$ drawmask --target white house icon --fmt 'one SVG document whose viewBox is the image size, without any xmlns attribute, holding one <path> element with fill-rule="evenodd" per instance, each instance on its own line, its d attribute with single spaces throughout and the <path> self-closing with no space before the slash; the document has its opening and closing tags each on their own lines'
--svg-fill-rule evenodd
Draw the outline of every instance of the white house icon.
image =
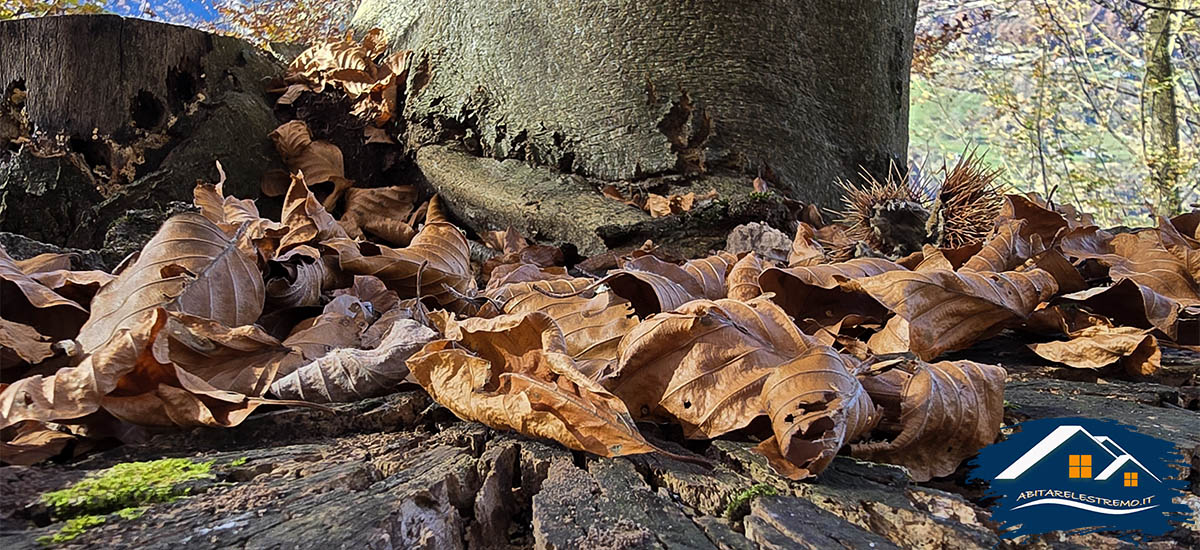
<svg viewBox="0 0 1200 550">
<path fill-rule="evenodd" d="M 1107 436 L 1094 436 L 1081 426 L 1075 425 L 1064 425 L 1058 427 L 1003 471 L 994 478 L 1000 480 L 1009 480 L 1016 479 L 1075 435 L 1081 433 L 1085 435 L 1113 459 L 1111 463 L 1098 475 L 1091 479 L 1098 481 L 1105 481 L 1127 464 L 1132 463 L 1158 481 L 1162 481 L 1134 457 Z"/>
</svg>

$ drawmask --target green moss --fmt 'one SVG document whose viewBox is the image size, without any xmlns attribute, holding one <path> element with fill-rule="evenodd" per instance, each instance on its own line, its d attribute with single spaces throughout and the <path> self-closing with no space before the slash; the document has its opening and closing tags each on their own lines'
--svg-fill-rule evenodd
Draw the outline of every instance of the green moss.
<svg viewBox="0 0 1200 550">
<path fill-rule="evenodd" d="M 106 522 L 106 517 L 97 515 L 84 515 L 67 520 L 59 531 L 52 535 L 43 536 L 36 539 L 38 543 L 45 545 L 64 543 L 72 540 L 76 538 L 88 529 L 102 524 Z"/>
<path fill-rule="evenodd" d="M 121 509 L 116 512 L 116 515 L 125 520 L 132 520 L 140 518 L 148 508 L 148 506 L 142 506 L 138 507 L 130 507 Z"/>
<path fill-rule="evenodd" d="M 40 499 L 56 518 L 70 518 L 86 514 L 101 514 L 123 509 L 172 500 L 187 493 L 189 488 L 182 485 L 190 481 L 214 478 L 210 471 L 213 462 L 198 463 L 188 459 L 173 458 L 146 462 L 136 462 L 120 464 L 101 472 L 89 476 L 65 489 L 44 493 Z"/>
<path fill-rule="evenodd" d="M 740 522 L 750 511 L 750 503 L 756 498 L 763 496 L 779 495 L 778 489 L 769 485 L 760 483 L 752 486 L 734 496 L 732 500 L 727 504 L 724 514 L 725 518 L 732 522 Z"/>
<path fill-rule="evenodd" d="M 229 465 L 231 467 L 236 467 L 244 465 L 248 461 L 248 457 L 243 456 L 236 459 L 230 462 Z"/>
<path fill-rule="evenodd" d="M 752 201 L 774 201 L 773 193 L 769 191 L 763 192 L 754 191 L 749 194 L 749 199 Z"/>
</svg>

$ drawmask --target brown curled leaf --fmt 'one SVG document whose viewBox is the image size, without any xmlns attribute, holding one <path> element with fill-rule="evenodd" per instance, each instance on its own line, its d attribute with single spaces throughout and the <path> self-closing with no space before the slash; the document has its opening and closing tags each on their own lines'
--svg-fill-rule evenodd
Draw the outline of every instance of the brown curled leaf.
<svg viewBox="0 0 1200 550">
<path fill-rule="evenodd" d="M 405 361 L 422 347 L 438 337 L 437 333 L 415 321 L 405 319 L 394 322 L 377 347 L 370 349 L 339 348 L 277 380 L 270 387 L 271 393 L 277 397 L 319 403 L 349 402 L 391 393 L 410 374 Z"/>
<path fill-rule="evenodd" d="M 586 287 L 591 281 L 587 279 L 559 279 L 521 283 L 506 286 L 488 296 L 503 304 L 503 312 L 507 314 L 518 314 L 539 311 L 553 319 L 564 336 L 567 354 L 578 360 L 599 360 L 616 363 L 620 339 L 638 324 L 638 320 L 628 302 L 615 296 L 612 292 L 598 292 L 593 297 L 576 294 L 558 298 L 547 294 L 569 294 Z"/>
<path fill-rule="evenodd" d="M 776 471 L 792 479 L 804 479 L 820 473 L 833 459 L 842 447 L 872 429 L 880 418 L 870 398 L 855 376 L 847 358 L 827 346 L 812 346 L 797 357 L 779 367 L 767 378 L 762 391 L 762 401 L 771 423 L 774 435 L 756 447 L 756 451 L 767 456 Z"/>
<path fill-rule="evenodd" d="M 992 273 L 988 272 L 934 270 L 930 271 L 893 271 L 850 282 L 907 321 L 910 350 L 923 360 L 930 360 L 945 352 L 962 349 L 1002 329 L 1006 322 L 1027 318 L 1038 305 L 1056 292 L 1057 284 L 1052 276 L 1044 270 L 1035 269 L 1025 272 Z"/>
<path fill-rule="evenodd" d="M 887 440 L 852 445 L 852 454 L 858 458 L 901 465 L 909 470 L 914 480 L 923 481 L 952 474 L 961 462 L 996 440 L 1003 420 L 1005 370 L 1000 367 L 965 361 L 948 361 L 931 364 L 909 361 L 874 369 L 858 377 L 874 403 L 882 408 L 883 417 L 875 434 L 885 436 Z"/>
<path fill-rule="evenodd" d="M 411 186 L 394 186 L 390 187 L 367 189 L 351 188 L 346 191 L 345 200 L 345 212 L 339 222 L 351 238 L 359 238 L 365 233 L 372 235 L 393 246 L 407 246 L 416 232 L 405 220 L 414 210 L 418 192 Z"/>
<path fill-rule="evenodd" d="M 79 304 L 58 294 L 21 270 L 10 256 L 0 247 L 0 301 L 3 305 L 4 319 L 33 327 L 40 333 L 56 338 L 73 338 L 88 317 L 88 312 Z"/>
<path fill-rule="evenodd" d="M 1039 247 L 1030 242 L 1030 238 L 1020 234 L 1027 222 L 1023 220 L 1009 220 L 1000 223 L 985 242 L 982 248 L 962 265 L 962 269 L 978 271 L 1000 272 L 1013 270 L 1022 265 L 1036 253 L 1040 252 Z M 1040 237 L 1035 237 L 1040 244 Z"/>
<path fill-rule="evenodd" d="M 883 259 L 865 258 L 851 260 L 840 263 L 788 268 L 768 268 L 760 275 L 759 282 L 764 293 L 774 293 L 773 300 L 796 320 L 813 319 L 821 326 L 831 326 L 843 321 L 847 327 L 867 320 L 882 321 L 888 311 L 865 292 L 844 286 L 849 281 L 891 271 L 908 271 L 894 263 Z"/>
<path fill-rule="evenodd" d="M 1075 368 L 1097 369 L 1119 362 L 1126 372 L 1135 376 L 1153 375 L 1161 366 L 1161 352 L 1156 339 L 1148 330 L 1129 327 L 1109 327 L 1102 324 L 1085 328 L 1070 335 L 1070 340 L 1030 344 L 1029 348 L 1043 358 Z"/>
<path fill-rule="evenodd" d="M 460 302 L 460 297 L 474 291 L 474 278 L 470 267 L 468 242 L 460 230 L 447 221 L 436 196 L 431 200 L 426 223 L 406 248 L 396 249 L 370 243 L 356 243 L 347 239 L 333 239 L 323 243 L 338 253 L 341 270 L 357 275 L 371 275 L 377 277 L 402 298 L 417 297 L 430 297 L 443 307 Z"/>
<path fill-rule="evenodd" d="M 797 267 L 818 265 L 828 261 L 824 249 L 818 241 L 815 228 L 805 222 L 800 222 L 787 259 L 788 267 Z"/>
<path fill-rule="evenodd" d="M 227 326 L 234 327 L 254 323 L 263 311 L 265 295 L 262 277 L 255 260 L 237 245 L 243 233 L 228 236 L 209 220 L 198 214 L 184 213 L 168 219 L 144 248 L 137 260 L 97 294 L 91 305 L 91 316 L 81 329 L 77 340 L 88 353 L 101 347 L 122 330 L 138 323 L 141 317 L 158 307 L 208 318 Z"/>
<path fill-rule="evenodd" d="M 727 252 L 721 252 L 704 258 L 689 260 L 683 264 L 683 270 L 696 281 L 701 292 L 698 297 L 714 300 L 726 297 L 726 286 L 725 281 L 728 274 L 737 260 L 736 256 Z"/>
<path fill-rule="evenodd" d="M 48 337 L 39 333 L 35 328 L 0 318 L 0 369 L 10 369 L 22 363 L 34 365 L 55 355 L 52 347 L 54 342 Z"/>
<path fill-rule="evenodd" d="M 763 271 L 773 266 L 769 260 L 764 260 L 755 253 L 750 252 L 737 261 L 731 268 L 726 280 L 727 289 L 726 294 L 728 298 L 736 300 L 747 301 L 762 294 L 762 289 L 759 284 L 759 278 Z"/>
<path fill-rule="evenodd" d="M 569 448 L 606 456 L 618 456 L 658 451 L 642 437 L 622 401 L 579 372 L 571 358 L 564 353 L 565 345 L 554 321 L 544 314 L 534 312 L 487 319 L 470 319 L 460 322 L 440 319 L 447 339 L 433 342 L 408 360 L 412 375 L 434 399 L 463 419 L 479 421 L 495 429 L 513 430 L 527 435 L 555 440 Z"/>
<path fill-rule="evenodd" d="M 746 302 L 724 299 L 715 301 L 695 300 L 673 311 L 661 313 L 643 321 L 624 337 L 620 344 L 620 358 L 615 371 L 602 380 L 604 386 L 623 399 L 638 420 L 679 421 L 688 438 L 711 438 L 744 427 L 764 412 L 759 396 L 764 382 L 778 367 L 803 353 L 812 343 L 792 322 L 783 310 L 766 298 L 762 297 Z"/>
</svg>

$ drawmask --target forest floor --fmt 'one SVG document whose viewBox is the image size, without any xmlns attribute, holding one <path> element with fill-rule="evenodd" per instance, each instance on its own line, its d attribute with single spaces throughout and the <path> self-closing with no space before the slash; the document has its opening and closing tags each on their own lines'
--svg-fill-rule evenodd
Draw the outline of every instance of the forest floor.
<svg viewBox="0 0 1200 550">
<path fill-rule="evenodd" d="M 121 446 L 71 464 L 0 467 L 0 546 L 10 549 L 45 547 L 36 540 L 59 532 L 37 497 L 116 464 L 181 456 L 212 464 L 213 478 L 191 484 L 190 497 L 150 506 L 138 517 L 126 520 L 112 513 L 103 524 L 88 529 L 62 548 L 722 548 L 996 548 L 1019 543 L 1022 548 L 1195 548 L 1200 542 L 1200 526 L 1185 527 L 1138 546 L 1106 533 L 999 540 L 978 485 L 966 484 L 968 464 L 950 477 L 914 484 L 902 468 L 840 456 L 817 478 L 799 483 L 777 475 L 747 441 L 678 442 L 677 434 L 651 434 L 651 440 L 675 452 L 709 459 L 712 469 L 654 454 L 604 459 L 458 419 L 418 390 L 337 406 L 336 413 L 305 409 L 283 409 L 254 415 L 236 428 L 163 433 L 143 444 Z M 1016 337 L 993 338 L 957 356 L 1002 365 L 1009 371 L 1005 425 L 1046 417 L 1080 416 L 1110 418 L 1176 444 L 1190 457 L 1191 506 L 1200 509 L 1200 385 L 1200 354 L 1164 349 L 1163 368 L 1155 382 L 1125 382 L 1065 368 L 1045 367 Z"/>
</svg>

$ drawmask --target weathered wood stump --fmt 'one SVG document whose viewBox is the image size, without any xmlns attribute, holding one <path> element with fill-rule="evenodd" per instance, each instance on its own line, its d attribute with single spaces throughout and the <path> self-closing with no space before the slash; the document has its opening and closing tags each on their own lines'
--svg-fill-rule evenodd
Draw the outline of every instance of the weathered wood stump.
<svg viewBox="0 0 1200 550">
<path fill-rule="evenodd" d="M 279 163 L 267 136 L 277 123 L 264 90 L 265 79 L 282 71 L 281 63 L 248 43 L 183 27 L 108 15 L 56 17 L 0 21 L 0 86 L 5 94 L 0 100 L 0 230 L 18 232 L 50 244 L 81 248 L 101 248 L 111 223 L 131 209 L 165 210 L 172 201 L 190 202 L 195 180 L 217 181 L 216 161 L 221 162 L 227 176 L 226 191 L 245 197 L 256 196 L 263 171 Z"/>
</svg>

